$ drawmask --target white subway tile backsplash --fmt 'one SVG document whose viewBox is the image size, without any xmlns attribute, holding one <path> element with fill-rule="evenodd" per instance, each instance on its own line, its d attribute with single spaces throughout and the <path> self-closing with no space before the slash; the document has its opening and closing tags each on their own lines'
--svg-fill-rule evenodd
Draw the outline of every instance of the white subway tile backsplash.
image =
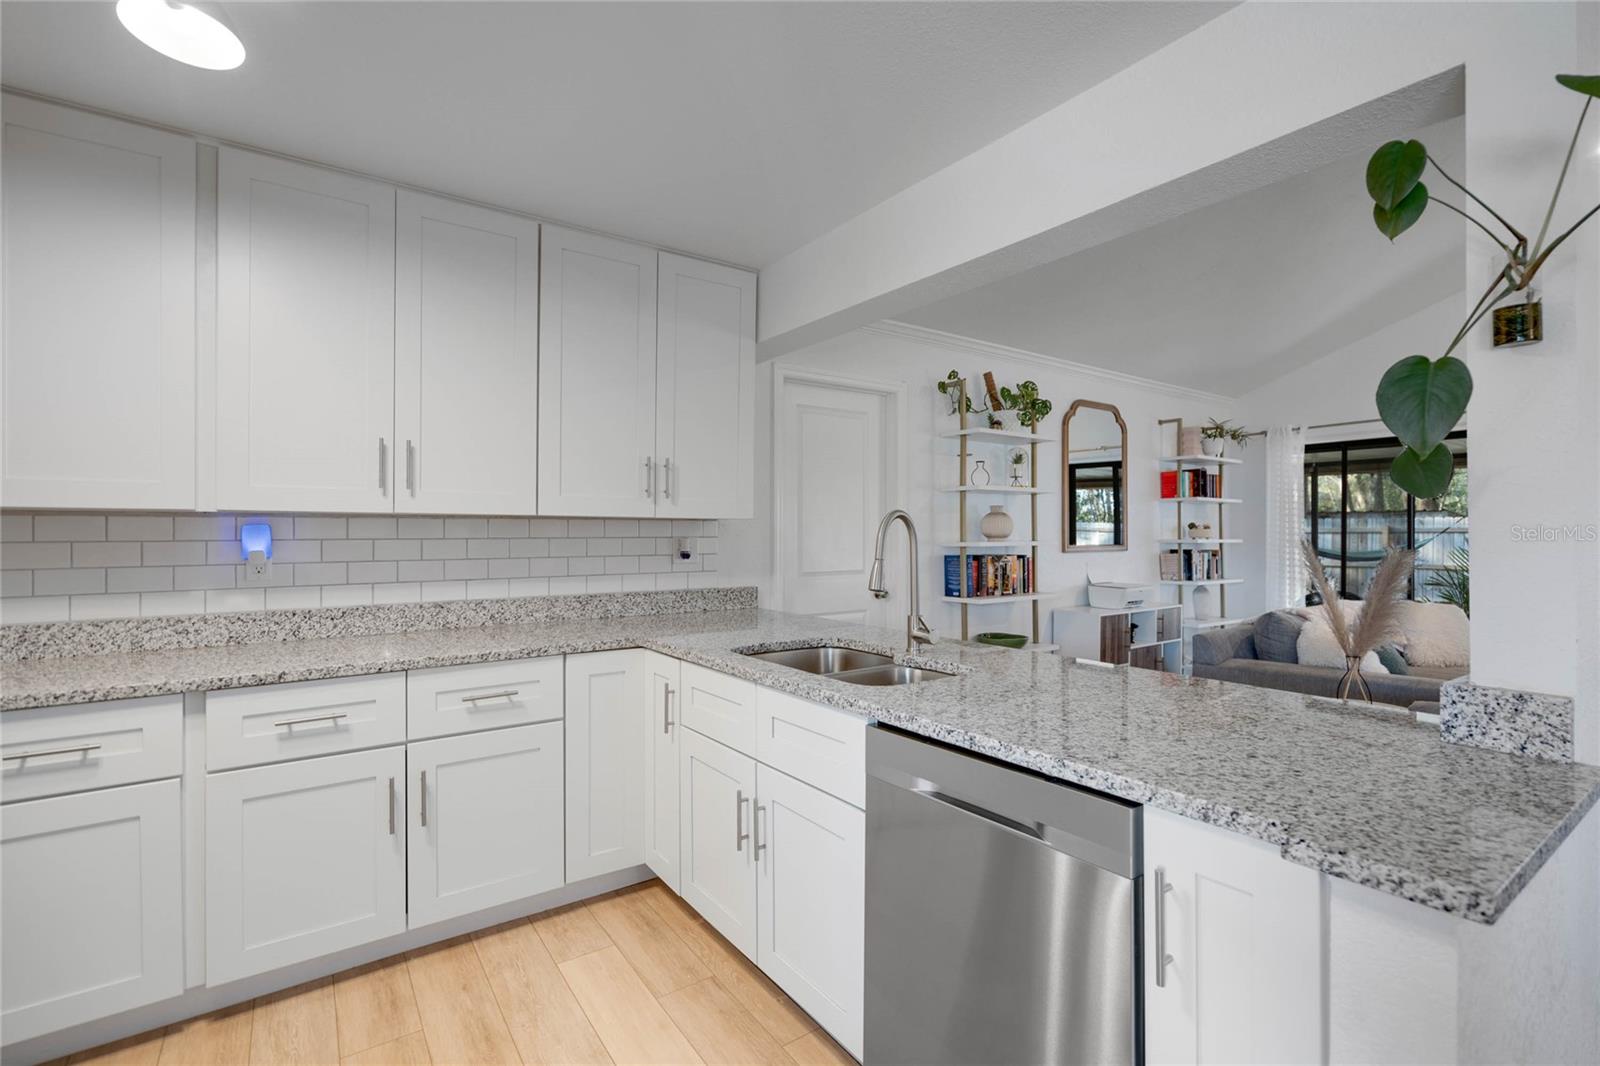
<svg viewBox="0 0 1600 1066">
<path fill-rule="evenodd" d="M 595 591 L 641 591 L 717 583 L 717 522 L 696 520 L 295 515 L 73 514 L 16 512 L 0 514 L 0 622 L 289 609 L 430 600 L 566 594 Z M 246 522 L 270 525 L 274 542 L 270 576 L 264 583 L 246 582 L 237 530 Z M 683 563 L 672 556 L 677 537 L 691 537 L 695 558 Z"/>
<path fill-rule="evenodd" d="M 106 539 L 106 515 L 74 515 L 35 515 L 33 526 L 33 540 L 38 541 L 102 541 Z"/>
<path fill-rule="evenodd" d="M 34 570 L 34 596 L 67 595 L 105 592 L 106 582 L 105 570 L 101 568 L 83 568 L 77 569 Z"/>
<path fill-rule="evenodd" d="M 173 539 L 174 521 L 171 516 L 137 515 L 108 515 L 107 538 L 112 541 L 163 541 Z"/>
</svg>

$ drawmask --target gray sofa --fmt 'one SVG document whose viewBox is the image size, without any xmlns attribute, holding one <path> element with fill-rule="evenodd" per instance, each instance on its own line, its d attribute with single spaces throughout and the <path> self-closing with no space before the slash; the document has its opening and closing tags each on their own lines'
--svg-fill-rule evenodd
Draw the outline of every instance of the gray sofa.
<svg viewBox="0 0 1600 1066">
<path fill-rule="evenodd" d="M 1258 657 L 1255 640 L 1255 620 L 1196 632 L 1193 639 L 1192 667 L 1194 676 L 1203 677 L 1334 698 L 1344 671 L 1340 669 L 1302 665 L 1296 662 L 1270 661 Z M 1468 673 L 1467 667 L 1431 667 L 1411 666 L 1408 674 L 1362 674 L 1375 701 L 1409 708 L 1417 702 L 1437 703 L 1443 682 Z"/>
</svg>

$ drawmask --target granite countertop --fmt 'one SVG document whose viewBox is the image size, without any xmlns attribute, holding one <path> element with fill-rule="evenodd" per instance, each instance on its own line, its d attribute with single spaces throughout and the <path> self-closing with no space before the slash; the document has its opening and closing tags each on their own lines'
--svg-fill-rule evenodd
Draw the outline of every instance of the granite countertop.
<svg viewBox="0 0 1600 1066">
<path fill-rule="evenodd" d="M 593 618 L 14 661 L 0 667 L 0 710 L 5 710 L 629 647 L 646 647 L 1083 786 L 1160 808 L 1270 842 L 1287 860 L 1479 922 L 1493 922 L 1600 796 L 1600 767 L 1541 761 L 1446 742 L 1406 712 L 1152 671 L 1082 666 L 1056 655 L 945 641 L 899 661 L 956 671 L 957 677 L 900 687 L 858 687 L 746 657 L 742 650 L 835 643 L 890 653 L 904 648 L 899 632 L 753 609 L 687 614 Z"/>
</svg>

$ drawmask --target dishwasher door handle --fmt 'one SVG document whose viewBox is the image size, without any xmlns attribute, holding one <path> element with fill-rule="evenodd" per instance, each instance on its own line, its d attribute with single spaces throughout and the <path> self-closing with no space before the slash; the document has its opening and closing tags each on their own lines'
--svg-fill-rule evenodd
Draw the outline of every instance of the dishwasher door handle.
<svg viewBox="0 0 1600 1066">
<path fill-rule="evenodd" d="M 936 788 L 921 787 L 911 790 L 919 795 L 965 812 L 1000 827 L 1017 833 L 1039 842 L 1045 842 L 1044 832 L 1037 824 L 1031 826 L 999 813 L 941 791 Z"/>
</svg>

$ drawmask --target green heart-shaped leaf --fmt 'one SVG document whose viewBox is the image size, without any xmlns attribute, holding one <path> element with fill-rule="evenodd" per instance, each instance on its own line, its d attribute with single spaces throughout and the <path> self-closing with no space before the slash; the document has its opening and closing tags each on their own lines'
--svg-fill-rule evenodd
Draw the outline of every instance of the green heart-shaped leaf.
<svg viewBox="0 0 1600 1066">
<path fill-rule="evenodd" d="M 1374 221 L 1380 231 L 1392 241 L 1399 235 L 1409 228 L 1421 217 L 1429 199 L 1429 193 L 1424 183 L 1418 182 L 1408 194 L 1391 211 L 1376 203 L 1373 209 Z"/>
<path fill-rule="evenodd" d="M 1588 75 L 1559 74 L 1555 76 L 1559 84 L 1574 91 L 1594 97 L 1600 97 L 1600 74 Z"/>
<path fill-rule="evenodd" d="M 1380 381 L 1376 395 L 1380 416 L 1398 439 L 1420 457 L 1429 455 L 1451 430 L 1465 411 L 1472 393 L 1473 383 L 1469 369 L 1461 360 L 1448 356 L 1433 362 L 1420 354 L 1400 360 L 1389 369 Z"/>
<path fill-rule="evenodd" d="M 1393 210 L 1414 188 L 1422 176 L 1427 160 L 1425 147 L 1417 139 L 1404 142 L 1396 140 L 1386 143 L 1376 150 L 1369 161 L 1366 172 L 1367 189 L 1375 202 L 1386 210 Z"/>
<path fill-rule="evenodd" d="M 1448 490 L 1453 474 L 1454 463 L 1452 454 L 1442 442 L 1422 457 L 1409 448 L 1403 450 L 1394 460 L 1391 467 L 1391 478 L 1399 486 L 1418 498 L 1431 499 L 1442 495 Z"/>
</svg>

